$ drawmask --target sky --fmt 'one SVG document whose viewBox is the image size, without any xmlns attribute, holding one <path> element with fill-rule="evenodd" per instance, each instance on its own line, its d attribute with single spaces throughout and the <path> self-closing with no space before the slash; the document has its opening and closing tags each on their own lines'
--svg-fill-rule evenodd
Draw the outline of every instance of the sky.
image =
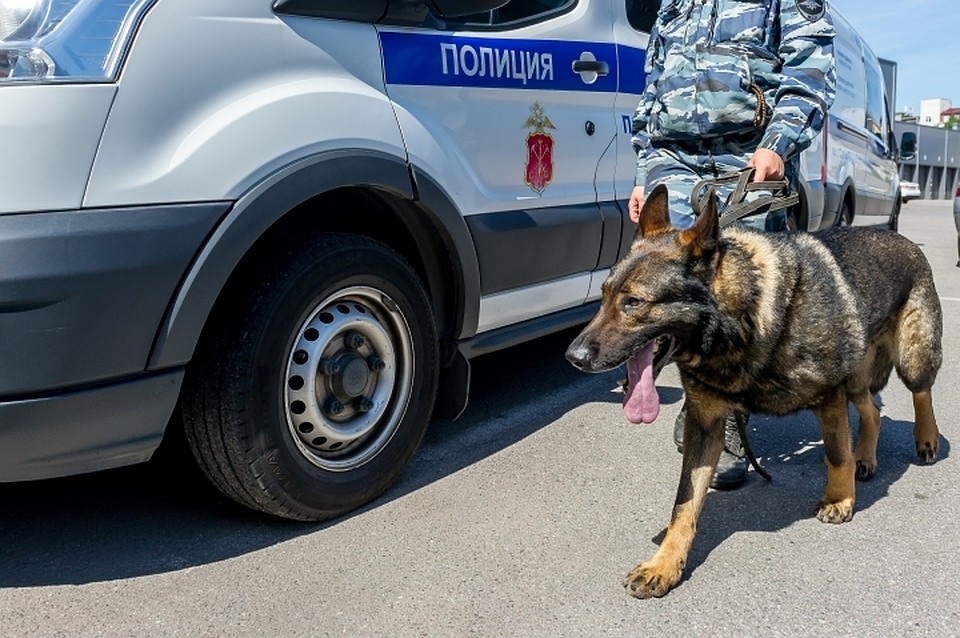
<svg viewBox="0 0 960 638">
<path fill-rule="evenodd" d="M 877 56 L 894 61 L 898 64 L 896 111 L 909 111 L 916 115 L 920 113 L 920 100 L 930 98 L 949 99 L 954 107 L 960 107 L 960 0 L 829 0 L 831 6 L 845 17 L 866 41 Z"/>
</svg>

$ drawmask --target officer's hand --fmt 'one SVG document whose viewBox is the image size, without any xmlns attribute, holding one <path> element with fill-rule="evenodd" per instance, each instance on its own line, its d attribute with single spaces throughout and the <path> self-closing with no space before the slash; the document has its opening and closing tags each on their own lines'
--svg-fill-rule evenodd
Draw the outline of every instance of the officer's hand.
<svg viewBox="0 0 960 638">
<path fill-rule="evenodd" d="M 644 202 L 644 186 L 635 186 L 632 191 L 628 205 L 628 212 L 631 220 L 635 223 L 639 222 L 640 211 Z"/>
<path fill-rule="evenodd" d="M 769 180 L 780 180 L 784 178 L 784 174 L 785 168 L 783 159 L 774 151 L 764 148 L 758 148 L 748 162 L 748 166 L 754 167 L 755 171 L 753 179 L 754 182 Z"/>
</svg>

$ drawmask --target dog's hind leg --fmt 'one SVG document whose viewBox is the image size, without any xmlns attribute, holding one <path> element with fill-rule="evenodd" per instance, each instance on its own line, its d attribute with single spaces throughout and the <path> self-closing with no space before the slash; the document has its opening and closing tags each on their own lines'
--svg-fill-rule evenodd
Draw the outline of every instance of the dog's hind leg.
<svg viewBox="0 0 960 638">
<path fill-rule="evenodd" d="M 915 414 L 914 434 L 918 456 L 924 463 L 933 463 L 936 459 L 938 454 L 939 432 L 933 410 L 931 390 L 913 392 L 913 399 Z"/>
<path fill-rule="evenodd" d="M 680 580 L 696 531 L 699 516 L 724 443 L 724 424 L 729 411 L 728 405 L 712 404 L 707 410 L 702 404 L 698 406 L 692 401 L 688 401 L 684 434 L 682 467 L 675 504 L 663 541 L 652 557 L 632 570 L 623 581 L 628 593 L 638 598 L 662 597 Z"/>
<path fill-rule="evenodd" d="M 876 454 L 880 425 L 880 414 L 879 409 L 873 398 L 873 393 L 878 392 L 885 386 L 893 368 L 893 340 L 889 335 L 883 339 L 878 339 L 868 347 L 861 363 L 853 372 L 846 385 L 846 397 L 853 403 L 858 413 L 859 423 L 857 440 L 854 452 L 856 467 L 856 480 L 869 480 L 875 475 L 877 464 Z"/>
<path fill-rule="evenodd" d="M 855 481 L 856 465 L 851 448 L 851 436 L 847 408 L 847 396 L 845 390 L 840 386 L 813 410 L 818 419 L 824 441 L 825 461 L 827 472 L 826 487 L 816 515 L 821 522 L 842 523 L 852 519 L 855 501 Z"/>
<path fill-rule="evenodd" d="M 849 396 L 857 410 L 859 418 L 858 436 L 854 454 L 856 465 L 856 472 L 855 476 L 857 480 L 868 480 L 874 477 L 877 465 L 877 458 L 876 453 L 880 427 L 880 412 L 869 392 L 862 392 Z"/>
</svg>

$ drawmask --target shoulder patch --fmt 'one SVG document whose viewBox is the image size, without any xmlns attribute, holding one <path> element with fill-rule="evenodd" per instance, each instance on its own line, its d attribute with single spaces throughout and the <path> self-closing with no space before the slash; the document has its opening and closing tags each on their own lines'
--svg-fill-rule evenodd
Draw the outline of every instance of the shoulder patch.
<svg viewBox="0 0 960 638">
<path fill-rule="evenodd" d="M 822 18 L 825 12 L 825 4 L 824 0 L 797 0 L 796 5 L 801 15 L 809 21 L 813 22 Z"/>
</svg>

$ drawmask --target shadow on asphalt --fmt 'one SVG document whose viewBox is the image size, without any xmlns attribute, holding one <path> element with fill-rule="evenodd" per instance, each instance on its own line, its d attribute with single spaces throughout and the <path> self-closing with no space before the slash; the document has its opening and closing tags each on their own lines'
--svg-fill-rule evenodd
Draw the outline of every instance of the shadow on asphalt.
<svg viewBox="0 0 960 638">
<path fill-rule="evenodd" d="M 773 478 L 768 482 L 751 470 L 746 485 L 734 491 L 711 490 L 701 516 L 696 538 L 690 553 L 681 586 L 725 539 L 737 532 L 777 532 L 803 520 L 815 520 L 815 513 L 825 485 L 826 475 L 821 437 L 815 417 L 808 411 L 787 417 L 751 416 L 748 434 L 752 446 L 762 465 Z M 897 482 L 911 466 L 923 466 L 916 455 L 913 434 L 913 423 L 882 417 L 877 453 L 878 463 L 877 473 L 870 481 L 856 481 L 856 501 L 854 519 L 890 493 L 891 486 Z M 937 463 L 949 457 L 950 443 L 941 433 Z M 857 436 L 856 413 L 851 406 L 849 415 L 854 442 Z M 664 535 L 662 531 L 654 540 L 659 543 Z M 788 422 L 790 427 L 781 427 Z"/>
<path fill-rule="evenodd" d="M 163 457 L 144 464 L 79 476 L 23 483 L 0 483 L 0 588 L 101 582 L 174 571 L 224 560 L 320 530 L 400 497 L 509 446 L 544 427 L 580 403 L 595 399 L 595 390 L 585 389 L 585 376 L 569 365 L 561 355 L 577 331 L 565 331 L 505 351 L 478 358 L 473 365 L 473 403 L 457 422 L 432 422 L 421 450 L 394 487 L 376 501 L 337 520 L 313 524 L 284 521 L 246 510 L 224 497 L 206 482 L 184 449 L 164 450 Z M 496 422 L 515 410 L 539 403 L 544 392 L 568 392 L 565 400 L 553 410 L 539 411 L 520 427 L 496 427 Z M 488 433 L 479 444 L 463 445 L 462 438 L 480 429 Z M 424 452 L 443 459 L 441 463 L 423 462 Z"/>
<path fill-rule="evenodd" d="M 433 422 L 418 454 L 395 486 L 376 501 L 338 520 L 315 524 L 293 523 L 261 515 L 237 506 L 210 487 L 189 459 L 177 452 L 142 465 L 81 476 L 0 486 L 0 588 L 103 582 L 180 570 L 225 560 L 324 529 L 410 493 L 521 441 L 580 405 L 595 400 L 602 391 L 614 402 L 620 396 L 608 393 L 619 374 L 583 375 L 566 362 L 561 355 L 577 331 L 566 331 L 502 352 L 475 359 L 471 406 L 458 422 Z M 818 429 L 811 414 L 791 417 L 791 428 L 778 428 L 763 417 L 751 418 L 751 441 L 758 456 L 773 450 L 793 450 L 761 459 L 775 479 L 769 485 L 753 473 L 749 484 L 733 493 L 713 492 L 707 501 L 685 579 L 730 535 L 741 530 L 775 531 L 812 516 L 812 508 L 820 494 L 824 474 Z M 882 498 L 913 461 L 912 424 L 884 420 L 878 455 L 881 465 L 873 482 L 858 484 L 858 512 Z M 679 388 L 663 387 L 660 401 L 669 404 L 683 400 Z M 950 446 L 941 439 L 940 459 L 946 457 Z"/>
</svg>

